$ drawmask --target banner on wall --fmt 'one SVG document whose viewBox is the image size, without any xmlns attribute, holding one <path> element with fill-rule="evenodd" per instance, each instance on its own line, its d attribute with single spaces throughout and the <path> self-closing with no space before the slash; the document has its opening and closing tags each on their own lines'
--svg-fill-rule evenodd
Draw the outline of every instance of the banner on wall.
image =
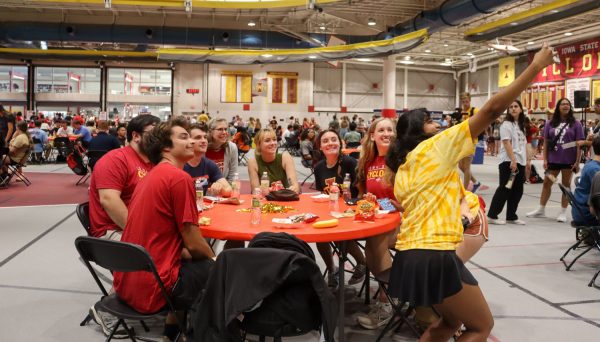
<svg viewBox="0 0 600 342">
<path fill-rule="evenodd" d="M 555 48 L 560 58 L 561 63 L 548 66 L 541 72 L 537 75 L 533 82 L 534 83 L 553 81 L 558 81 L 575 78 L 590 77 L 594 75 L 600 75 L 600 38 L 596 38 L 579 42 L 559 46 Z M 529 56 L 529 60 L 532 61 L 534 54 L 532 51 Z"/>
<path fill-rule="evenodd" d="M 269 103 L 297 103 L 298 97 L 298 72 L 267 72 L 268 81 L 267 90 Z"/>
<path fill-rule="evenodd" d="M 499 88 L 508 86 L 514 81 L 515 77 L 515 57 L 507 57 L 499 59 L 499 65 L 498 86 Z"/>
<path fill-rule="evenodd" d="M 252 96 L 266 96 L 267 94 L 268 83 L 266 78 L 253 78 L 252 83 Z"/>
<path fill-rule="evenodd" d="M 589 91 L 590 89 L 591 78 L 579 78 L 577 79 L 571 79 L 566 81 L 566 97 L 570 100 L 574 107 L 575 100 L 574 102 L 574 92 L 580 90 L 584 90 Z"/>
</svg>

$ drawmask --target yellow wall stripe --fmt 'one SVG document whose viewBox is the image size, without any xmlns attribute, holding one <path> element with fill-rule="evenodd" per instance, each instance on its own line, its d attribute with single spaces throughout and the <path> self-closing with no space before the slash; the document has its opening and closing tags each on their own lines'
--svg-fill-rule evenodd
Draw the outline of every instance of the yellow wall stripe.
<svg viewBox="0 0 600 342">
<path fill-rule="evenodd" d="M 192 10 L 194 7 L 207 8 L 251 9 L 274 8 L 297 7 L 306 6 L 308 0 L 274 0 L 252 1 L 248 0 L 244 1 L 218 0 L 193 0 L 192 5 Z M 113 5 L 139 6 L 146 7 L 178 7 L 184 9 L 183 0 L 111 0 Z M 91 4 L 96 4 L 104 8 L 104 0 L 38 0 L 39 2 L 56 3 L 68 3 Z M 341 0 L 316 0 L 316 4 L 323 4 L 336 2 Z"/>
</svg>

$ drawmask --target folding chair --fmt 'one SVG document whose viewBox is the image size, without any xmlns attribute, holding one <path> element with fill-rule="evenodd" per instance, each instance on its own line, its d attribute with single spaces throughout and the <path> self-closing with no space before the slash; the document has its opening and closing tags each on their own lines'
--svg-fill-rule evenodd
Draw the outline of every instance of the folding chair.
<svg viewBox="0 0 600 342">
<path fill-rule="evenodd" d="M 175 314 L 175 308 L 149 254 L 143 247 L 134 244 L 83 236 L 75 239 L 75 246 L 80 255 L 101 291 L 103 295 L 101 299 L 95 306 L 97 310 L 107 312 L 119 319 L 108 337 L 107 342 L 111 340 L 114 334 L 121 325 L 125 328 L 131 340 L 135 342 L 135 331 L 126 324 L 125 319 L 132 320 L 139 320 L 146 331 L 150 331 L 143 321 L 164 316 L 168 312 Z M 119 298 L 116 293 L 108 294 L 90 262 L 108 270 L 118 272 L 133 272 L 142 271 L 152 273 L 159 286 L 167 304 L 167 308 L 155 313 L 145 314 L 136 311 Z M 177 319 L 180 331 L 185 331 L 182 323 Z M 179 334 L 174 341 L 179 341 Z"/>
<path fill-rule="evenodd" d="M 576 222 L 572 221 L 571 226 L 576 229 L 576 242 L 567 249 L 560 259 L 565 265 L 567 271 L 569 271 L 574 263 L 581 257 L 595 247 L 594 244 L 587 247 L 584 251 L 579 254 L 567 265 L 564 259 L 570 251 L 575 250 L 583 243 L 588 236 L 597 237 L 599 233 L 600 226 L 594 226 L 578 225 Z M 575 200 L 574 196 L 570 189 L 561 184 L 557 184 L 565 197 L 566 196 L 572 208 L 578 211 L 580 217 L 584 217 L 580 207 Z M 596 247 L 600 249 L 598 245 L 598 240 L 596 237 Z"/>
<path fill-rule="evenodd" d="M 30 186 L 32 184 L 30 180 L 26 177 L 20 168 L 23 168 L 27 166 L 26 163 L 32 150 L 31 146 L 19 162 L 15 163 L 8 163 L 7 165 L 9 176 L 3 179 L 0 179 L 0 187 L 4 187 L 8 186 L 13 177 L 16 177 L 22 181 L 26 186 Z"/>
<path fill-rule="evenodd" d="M 76 206 L 76 213 L 79 220 L 82 226 L 85 230 L 87 235 L 89 235 L 90 222 L 89 217 L 89 202 L 83 202 L 85 203 L 81 203 Z"/>
<path fill-rule="evenodd" d="M 87 150 L 86 154 L 87 154 L 88 161 L 87 165 L 90 171 L 93 171 L 93 169 L 98 160 L 105 155 L 109 151 L 105 150 Z"/>
<path fill-rule="evenodd" d="M 409 305 L 404 309 L 407 303 L 403 302 L 396 302 L 389 294 L 388 289 L 389 279 L 391 271 L 391 268 L 375 275 L 375 278 L 378 283 L 380 288 L 384 293 L 394 312 L 392 317 L 388 323 L 381 332 L 376 340 L 378 342 L 390 331 L 395 330 L 399 330 L 405 322 L 418 339 L 422 335 L 415 323 L 407 317 L 414 311 L 414 307 L 408 303 Z"/>
<path fill-rule="evenodd" d="M 238 148 L 238 164 L 241 165 L 247 165 L 248 159 L 247 155 L 250 151 L 250 149 L 246 151 L 240 150 Z"/>
</svg>

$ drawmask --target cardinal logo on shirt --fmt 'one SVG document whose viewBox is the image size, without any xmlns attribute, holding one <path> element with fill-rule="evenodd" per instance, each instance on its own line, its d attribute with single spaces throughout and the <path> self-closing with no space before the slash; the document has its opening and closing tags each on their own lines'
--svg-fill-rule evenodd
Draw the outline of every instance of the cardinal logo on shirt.
<svg viewBox="0 0 600 342">
<path fill-rule="evenodd" d="M 331 178 L 325 179 L 325 186 L 323 190 L 323 192 L 328 194 L 329 192 L 329 188 L 332 184 L 336 182 L 335 176 Z"/>
<path fill-rule="evenodd" d="M 144 178 L 147 174 L 148 172 L 147 170 L 140 167 L 138 167 L 137 170 L 137 175 L 140 180 Z"/>
</svg>

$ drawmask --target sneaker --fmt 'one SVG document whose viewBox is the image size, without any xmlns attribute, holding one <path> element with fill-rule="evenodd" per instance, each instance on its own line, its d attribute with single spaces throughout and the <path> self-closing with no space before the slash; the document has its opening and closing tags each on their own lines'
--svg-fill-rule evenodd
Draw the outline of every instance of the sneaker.
<svg viewBox="0 0 600 342">
<path fill-rule="evenodd" d="M 107 313 L 101 311 L 97 311 L 93 305 L 89 311 L 89 315 L 92 317 L 93 321 L 99 325 L 102 329 L 105 336 L 109 336 L 115 325 L 117 324 L 118 320 L 117 318 Z M 121 327 L 114 333 L 113 338 L 116 339 L 124 339 L 129 338 L 127 331 Z"/>
<path fill-rule="evenodd" d="M 556 219 L 559 222 L 566 222 L 567 220 L 566 213 L 563 212 L 559 214 Z"/>
<path fill-rule="evenodd" d="M 366 271 L 366 265 L 362 264 L 357 264 L 351 277 L 348 282 L 349 285 L 354 285 L 360 283 L 365 279 Z"/>
<path fill-rule="evenodd" d="M 337 290 L 337 289 L 339 285 L 339 268 L 337 267 L 334 268 L 336 269 L 332 272 L 328 272 L 327 277 L 328 287 L 332 288 L 333 290 Z"/>
<path fill-rule="evenodd" d="M 505 225 L 506 223 L 507 222 L 501 219 L 497 219 L 489 218 L 488 216 L 488 223 L 490 224 L 501 225 Z"/>
<path fill-rule="evenodd" d="M 544 218 L 546 217 L 544 208 L 538 207 L 537 209 L 526 214 L 527 217 L 531 217 Z"/>
<path fill-rule="evenodd" d="M 522 220 L 518 219 L 516 220 L 507 220 L 506 222 L 510 224 L 521 225 L 526 225 L 526 222 Z"/>
<path fill-rule="evenodd" d="M 477 181 L 479 182 L 473 183 L 472 190 L 471 192 L 473 193 L 477 193 L 476 192 L 481 186 L 482 185 L 481 182 Z"/>
<path fill-rule="evenodd" d="M 357 316 L 357 320 L 360 326 L 365 329 L 374 330 L 386 325 L 389 322 L 393 315 L 393 311 L 390 303 L 383 303 L 377 302 L 368 314 L 362 314 Z"/>
</svg>

